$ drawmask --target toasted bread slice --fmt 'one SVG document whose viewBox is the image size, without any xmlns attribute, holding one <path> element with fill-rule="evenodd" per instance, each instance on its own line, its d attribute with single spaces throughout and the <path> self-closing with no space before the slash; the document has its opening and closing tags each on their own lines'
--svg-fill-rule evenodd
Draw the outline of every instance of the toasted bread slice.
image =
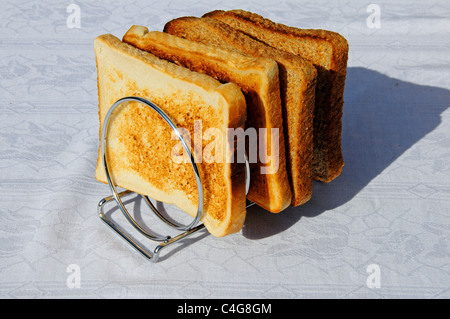
<svg viewBox="0 0 450 319">
<path fill-rule="evenodd" d="M 164 28 L 165 32 L 198 42 L 209 44 L 219 45 L 225 48 L 230 48 L 255 57 L 264 57 L 274 59 L 279 65 L 280 89 L 282 104 L 284 132 L 286 136 L 287 167 L 293 195 L 291 205 L 295 206 L 305 203 L 311 198 L 312 190 L 312 177 L 313 135 L 312 129 L 314 105 L 316 70 L 311 63 L 295 55 L 274 48 L 255 40 L 217 20 L 210 18 L 183 17 L 168 22 Z"/>
<path fill-rule="evenodd" d="M 247 104 L 247 117 L 246 130 L 253 129 L 254 136 L 258 139 L 247 144 L 247 152 L 250 162 L 250 186 L 247 198 L 269 211 L 277 213 L 283 210 L 290 205 L 292 196 L 286 169 L 285 148 L 278 71 L 277 63 L 271 59 L 263 58 L 256 58 L 240 54 L 238 51 L 227 50 L 217 46 L 207 45 L 185 39 L 166 33 L 155 31 L 149 32 L 148 28 L 141 26 L 132 26 L 123 37 L 124 42 L 151 53 L 161 58 L 171 61 L 195 71 L 201 72 L 212 76 L 222 82 L 233 82 L 240 86 L 246 98 Z M 267 136 L 259 134 L 261 128 L 266 129 Z M 268 155 L 276 146 L 277 150 Z M 274 133 L 272 137 L 272 128 Z"/>
<path fill-rule="evenodd" d="M 97 37 L 94 43 L 98 75 L 99 113 L 101 131 L 104 118 L 111 105 L 118 99 L 128 96 L 137 96 L 148 99 L 160 107 L 180 129 L 185 128 L 194 136 L 194 120 L 201 120 L 204 127 L 214 127 L 225 133 L 228 128 L 244 128 L 246 117 L 246 109 L 245 98 L 237 85 L 232 83 L 223 84 L 209 76 L 188 70 L 124 43 L 112 35 L 107 34 Z M 108 136 L 107 155 L 113 181 L 119 186 L 167 203 L 172 203 L 193 216 L 197 213 L 198 198 L 197 187 L 190 161 L 174 160 L 173 154 L 178 152 L 180 144 L 177 138 L 172 138 L 172 131 L 168 124 L 155 112 L 139 103 L 130 102 L 123 104 L 112 113 Z M 210 233 L 216 236 L 222 236 L 238 231 L 242 228 L 246 212 L 245 179 L 245 163 L 236 163 L 226 160 L 221 162 L 205 163 L 197 163 L 203 186 L 204 202 L 204 212 L 201 219 Z M 107 182 L 100 156 L 99 157 L 95 176 L 100 182 Z M 226 156 L 234 156 L 234 141 L 225 138 Z M 198 154 L 198 146 L 193 146 L 193 153 Z M 201 148 L 205 147 L 208 141 L 202 141 Z"/>
<path fill-rule="evenodd" d="M 313 166 L 314 178 L 325 182 L 329 182 L 341 174 L 344 163 L 341 148 L 341 142 L 343 99 L 349 46 L 346 39 L 337 33 L 325 30 L 301 29 L 275 23 L 256 14 L 241 10 L 232 10 L 230 11 L 214 11 L 204 15 L 224 22 L 236 29 L 241 31 L 256 39 L 276 48 L 298 55 L 312 62 L 316 67 L 318 72 L 316 94 L 314 128 L 314 153 Z"/>
</svg>

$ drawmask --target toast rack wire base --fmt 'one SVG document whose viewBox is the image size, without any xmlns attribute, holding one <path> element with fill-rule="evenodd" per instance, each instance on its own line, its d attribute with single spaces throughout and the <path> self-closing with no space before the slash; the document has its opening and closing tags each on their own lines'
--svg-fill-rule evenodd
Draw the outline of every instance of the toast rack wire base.
<svg viewBox="0 0 450 319">
<path fill-rule="evenodd" d="M 203 210 L 203 191 L 201 179 L 196 163 L 189 146 L 176 126 L 164 112 L 157 106 L 148 100 L 138 97 L 125 97 L 115 102 L 110 108 L 104 119 L 101 135 L 101 157 L 104 167 L 107 181 L 113 195 L 104 198 L 99 201 L 97 210 L 100 219 L 143 256 L 152 262 L 157 262 L 162 249 L 183 239 L 205 228 L 203 224 L 199 223 Z M 172 129 L 182 144 L 186 153 L 189 158 L 196 177 L 198 196 L 198 207 L 196 216 L 189 225 L 180 225 L 170 221 L 163 216 L 145 195 L 140 195 L 153 212 L 158 217 L 169 226 L 183 232 L 172 238 L 171 236 L 156 236 L 148 232 L 137 223 L 128 211 L 122 201 L 121 198 L 134 193 L 133 191 L 127 190 L 118 193 L 109 171 L 106 150 L 107 138 L 107 134 L 110 122 L 110 116 L 117 107 L 123 103 L 133 101 L 138 102 L 147 106 L 159 114 L 167 123 Z M 110 219 L 108 219 L 104 212 L 104 208 L 105 204 L 115 201 L 129 223 L 140 233 L 150 240 L 161 242 L 152 252 L 144 247 L 134 240 L 128 235 Z M 250 181 L 250 177 L 249 164 L 246 155 L 246 168 L 245 172 L 246 182 L 246 192 L 248 192 Z M 251 207 L 254 203 L 248 202 L 247 207 Z"/>
<path fill-rule="evenodd" d="M 153 252 L 148 251 L 147 249 L 134 240 L 104 214 L 104 206 L 109 202 L 113 202 L 115 199 L 113 195 L 101 199 L 98 205 L 98 214 L 101 220 L 112 229 L 129 244 L 137 251 L 143 256 L 152 262 L 157 262 L 159 258 L 159 255 L 162 249 L 187 237 L 205 228 L 204 224 L 200 224 L 174 237 L 167 236 L 165 240 L 155 248 Z M 122 198 L 129 195 L 135 193 L 127 190 L 118 193 L 118 196 Z"/>
</svg>

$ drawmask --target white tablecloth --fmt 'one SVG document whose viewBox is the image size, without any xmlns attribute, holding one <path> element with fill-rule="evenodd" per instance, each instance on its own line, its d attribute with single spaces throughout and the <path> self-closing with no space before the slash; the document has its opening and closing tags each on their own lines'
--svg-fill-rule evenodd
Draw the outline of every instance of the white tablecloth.
<svg viewBox="0 0 450 319">
<path fill-rule="evenodd" d="M 77 9 L 70 1 L 2 1 L 0 17 L 0 298 L 7 298 L 397 298 L 450 298 L 450 35 L 450 6 L 447 0 L 417 1 L 378 1 L 374 3 L 357 1 L 195 1 L 73 1 L 80 10 L 79 29 L 75 17 Z M 199 16 L 211 10 L 241 8 L 258 13 L 277 22 L 304 28 L 322 28 L 338 32 L 348 39 L 350 48 L 345 95 L 342 139 L 345 167 L 342 175 L 330 184 L 315 183 L 313 197 L 307 204 L 273 215 L 255 207 L 249 209 L 244 229 L 238 233 L 220 239 L 203 233 L 164 253 L 159 263 L 151 264 L 129 247 L 98 219 L 96 209 L 100 199 L 110 194 L 109 187 L 94 180 L 99 138 L 96 74 L 93 39 L 100 34 L 111 33 L 120 38 L 132 24 L 141 24 L 160 31 L 166 22 L 179 16 Z M 110 214 L 119 222 L 124 220 L 118 210 Z M 131 202 L 132 208 L 139 209 L 140 201 Z M 141 242 L 153 248 L 153 243 Z"/>
</svg>

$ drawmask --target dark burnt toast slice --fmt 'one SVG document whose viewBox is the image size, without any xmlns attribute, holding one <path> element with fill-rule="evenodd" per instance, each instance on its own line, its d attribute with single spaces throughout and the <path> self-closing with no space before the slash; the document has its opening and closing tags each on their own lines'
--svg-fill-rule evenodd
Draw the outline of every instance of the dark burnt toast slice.
<svg viewBox="0 0 450 319">
<path fill-rule="evenodd" d="M 315 179 L 328 182 L 339 176 L 344 165 L 341 147 L 341 142 L 343 99 L 349 46 L 345 38 L 335 32 L 317 29 L 302 29 L 275 23 L 257 14 L 241 10 L 224 11 L 218 10 L 206 14 L 203 16 L 219 20 L 244 33 L 275 48 L 303 57 L 313 63 L 318 72 L 316 91 L 314 127 L 314 146 L 313 175 Z"/>
</svg>

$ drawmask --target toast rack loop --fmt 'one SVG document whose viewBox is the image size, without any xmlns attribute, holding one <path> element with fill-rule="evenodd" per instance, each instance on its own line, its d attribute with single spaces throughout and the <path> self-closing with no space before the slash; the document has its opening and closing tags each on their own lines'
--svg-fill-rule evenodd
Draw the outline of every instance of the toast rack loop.
<svg viewBox="0 0 450 319">
<path fill-rule="evenodd" d="M 104 119 L 101 134 L 101 157 L 104 167 L 107 181 L 113 196 L 104 197 L 98 204 L 98 213 L 101 220 L 110 227 L 140 253 L 152 262 L 156 262 L 162 249 L 174 243 L 191 235 L 206 227 L 202 224 L 198 224 L 203 212 L 203 190 L 202 183 L 198 168 L 189 146 L 176 126 L 166 114 L 155 104 L 143 98 L 130 96 L 119 99 L 111 106 Z M 167 236 L 157 236 L 150 233 L 139 225 L 128 211 L 121 199 L 122 198 L 134 192 L 127 190 L 118 193 L 114 182 L 109 170 L 107 154 L 106 150 L 108 130 L 110 123 L 110 119 L 111 115 L 117 107 L 123 103 L 132 101 L 138 102 L 149 107 L 159 115 L 171 128 L 182 144 L 185 151 L 189 159 L 196 178 L 198 197 L 198 206 L 196 215 L 190 224 L 186 225 L 181 225 L 169 220 L 161 214 L 146 195 L 140 195 L 156 216 L 169 226 L 183 232 L 175 237 Z M 103 211 L 106 204 L 114 199 L 128 222 L 140 233 L 147 238 L 156 241 L 163 242 L 154 249 L 153 253 L 149 252 L 117 226 L 114 222 L 107 218 Z M 246 179 L 246 193 L 248 192 L 250 181 L 250 167 L 245 153 L 246 165 L 245 175 Z M 254 203 L 250 203 L 247 207 L 251 206 Z"/>
</svg>

